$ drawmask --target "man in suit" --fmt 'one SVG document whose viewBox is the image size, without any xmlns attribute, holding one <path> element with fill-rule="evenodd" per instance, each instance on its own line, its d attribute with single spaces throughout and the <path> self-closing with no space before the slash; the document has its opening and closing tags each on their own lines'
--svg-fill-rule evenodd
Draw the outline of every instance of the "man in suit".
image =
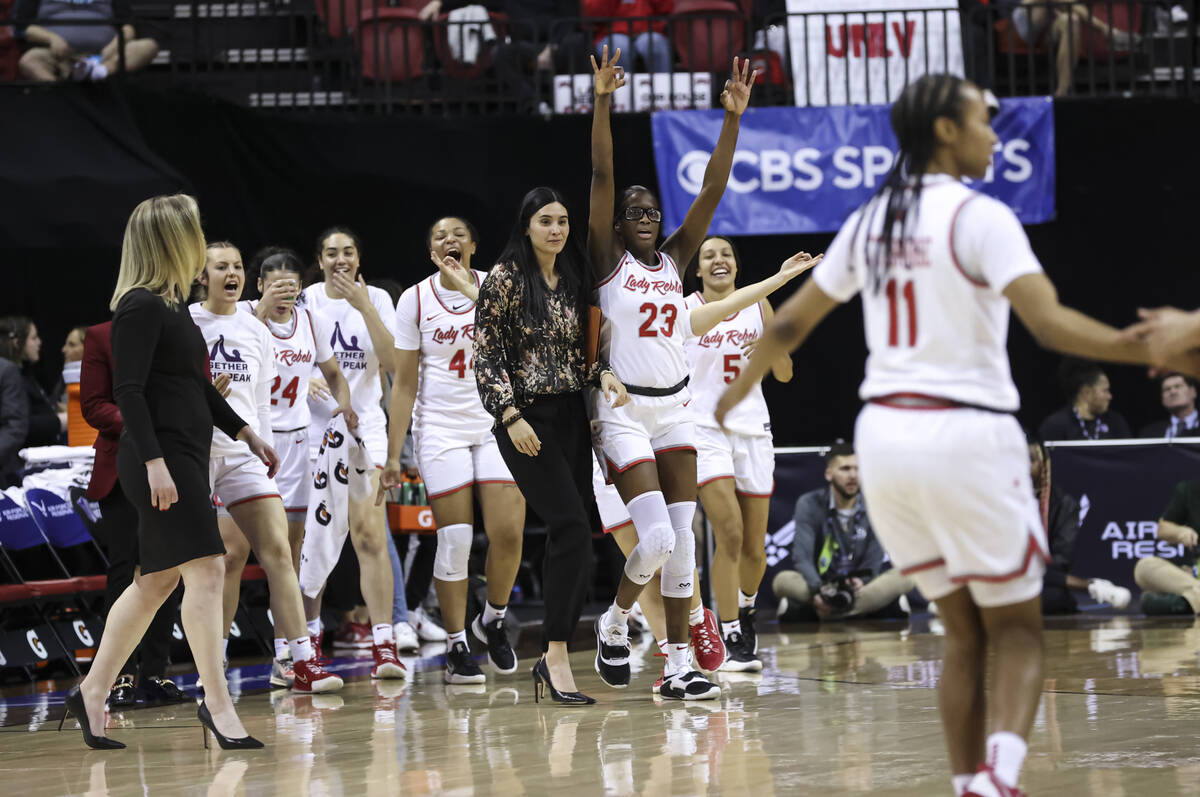
<svg viewBox="0 0 1200 797">
<path fill-rule="evenodd" d="M 123 426 L 121 413 L 113 398 L 113 359 L 111 345 L 111 321 L 88 328 L 85 335 L 80 380 L 80 399 L 83 418 L 99 432 L 94 444 L 95 454 L 93 471 L 86 497 L 99 502 L 102 515 L 95 531 L 108 550 L 109 566 L 107 577 L 106 602 L 109 608 L 134 579 L 138 560 L 138 519 L 136 511 L 126 498 L 117 479 L 118 443 Z M 162 605 L 149 626 L 137 650 L 126 663 L 110 693 L 110 708 L 132 707 L 140 697 L 147 704 L 183 702 L 191 698 L 165 677 L 172 630 L 178 609 L 179 595 L 178 591 Z M 140 657 L 140 671 L 134 659 Z"/>
<path fill-rule="evenodd" d="M 1168 414 L 1167 418 L 1151 423 L 1140 430 L 1139 437 L 1150 438 L 1200 437 L 1200 415 L 1196 408 L 1197 392 L 1196 380 L 1177 374 L 1171 374 L 1162 378 L 1160 383 L 1162 404 Z"/>
</svg>

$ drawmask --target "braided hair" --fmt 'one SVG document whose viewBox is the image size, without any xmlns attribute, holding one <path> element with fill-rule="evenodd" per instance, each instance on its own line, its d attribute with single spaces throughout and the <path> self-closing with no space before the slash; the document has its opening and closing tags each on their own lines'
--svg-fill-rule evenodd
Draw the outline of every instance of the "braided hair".
<svg viewBox="0 0 1200 797">
<path fill-rule="evenodd" d="M 907 85 L 891 108 L 890 122 L 899 145 L 896 161 L 889 175 L 862 209 L 851 240 L 856 241 L 861 228 L 872 231 L 877 213 L 883 212 L 883 223 L 878 241 L 867 241 L 865 252 L 872 288 L 878 292 L 890 267 L 897 239 L 903 241 L 916 224 L 924 177 L 937 145 L 933 124 L 941 116 L 961 122 L 965 103 L 963 88 L 971 84 L 964 79 L 948 74 L 928 74 Z"/>
</svg>

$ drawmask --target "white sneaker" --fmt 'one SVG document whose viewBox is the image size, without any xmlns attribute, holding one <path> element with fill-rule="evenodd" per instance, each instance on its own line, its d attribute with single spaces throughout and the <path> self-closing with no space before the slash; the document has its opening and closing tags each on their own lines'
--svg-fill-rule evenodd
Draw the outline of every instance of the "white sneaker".
<svg viewBox="0 0 1200 797">
<path fill-rule="evenodd" d="M 401 622 L 394 625 L 393 630 L 395 643 L 397 651 L 414 652 L 419 651 L 419 641 L 416 629 L 409 622 Z"/>
<path fill-rule="evenodd" d="M 443 642 L 447 640 L 447 635 L 443 628 L 434 621 L 420 606 L 410 613 L 409 623 L 415 628 L 421 642 Z"/>
<path fill-rule="evenodd" d="M 1125 587 L 1120 587 L 1105 579 L 1090 579 L 1088 585 L 1088 594 L 1097 602 L 1110 604 L 1114 608 L 1120 610 L 1126 608 L 1131 600 L 1131 591 Z"/>
<path fill-rule="evenodd" d="M 631 609 L 628 621 L 628 626 L 631 634 L 638 635 L 645 635 L 649 630 L 649 625 L 640 607 L 639 603 L 635 602 Z"/>
</svg>

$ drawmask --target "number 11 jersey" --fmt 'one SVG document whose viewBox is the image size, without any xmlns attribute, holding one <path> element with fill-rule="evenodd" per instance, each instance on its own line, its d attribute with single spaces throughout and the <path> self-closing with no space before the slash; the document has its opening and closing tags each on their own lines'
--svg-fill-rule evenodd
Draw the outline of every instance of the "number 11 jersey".
<svg viewBox="0 0 1200 797">
<path fill-rule="evenodd" d="M 439 286 L 440 276 L 435 274 L 405 290 L 397 304 L 395 324 L 395 345 L 397 349 L 420 352 L 419 376 L 413 415 L 413 432 L 419 436 L 423 428 L 452 431 L 472 435 L 488 431 L 495 422 L 482 405 L 474 373 L 473 352 L 476 303 L 459 292 Z M 486 275 L 480 271 L 472 270 L 477 287 Z"/>
</svg>

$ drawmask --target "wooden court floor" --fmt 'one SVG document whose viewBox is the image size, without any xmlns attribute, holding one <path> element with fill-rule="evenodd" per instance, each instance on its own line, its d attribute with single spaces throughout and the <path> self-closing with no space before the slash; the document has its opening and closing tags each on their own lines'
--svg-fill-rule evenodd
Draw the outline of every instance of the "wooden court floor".
<svg viewBox="0 0 1200 797">
<path fill-rule="evenodd" d="M 723 697 L 707 703 L 660 702 L 649 693 L 658 666 L 647 650 L 629 690 L 611 690 L 599 683 L 585 649 L 574 656 L 580 686 L 599 700 L 593 707 L 571 708 L 533 702 L 527 657 L 516 674 L 475 687 L 446 687 L 435 650 L 409 664 L 415 671 L 410 682 L 371 682 L 362 664 L 339 663 L 350 680 L 340 694 L 304 697 L 266 690 L 262 666 L 232 673 L 240 686 L 239 709 L 249 730 L 268 744 L 264 751 L 233 753 L 204 749 L 193 706 L 142 709 L 111 715 L 109 734 L 130 746 L 124 751 L 88 751 L 73 720 L 56 733 L 63 694 L 12 695 L 0 700 L 0 794 L 7 795 L 512 795 L 735 795 L 741 797 L 776 795 L 948 795 L 950 791 L 936 704 L 941 642 L 937 620 L 905 623 L 766 628 L 759 649 L 767 667 L 761 675 L 721 675 Z M 1129 797 L 1200 794 L 1200 664 L 1200 624 L 1189 620 L 1084 615 L 1047 622 L 1047 677 L 1023 782 L 1030 795 Z"/>
</svg>

